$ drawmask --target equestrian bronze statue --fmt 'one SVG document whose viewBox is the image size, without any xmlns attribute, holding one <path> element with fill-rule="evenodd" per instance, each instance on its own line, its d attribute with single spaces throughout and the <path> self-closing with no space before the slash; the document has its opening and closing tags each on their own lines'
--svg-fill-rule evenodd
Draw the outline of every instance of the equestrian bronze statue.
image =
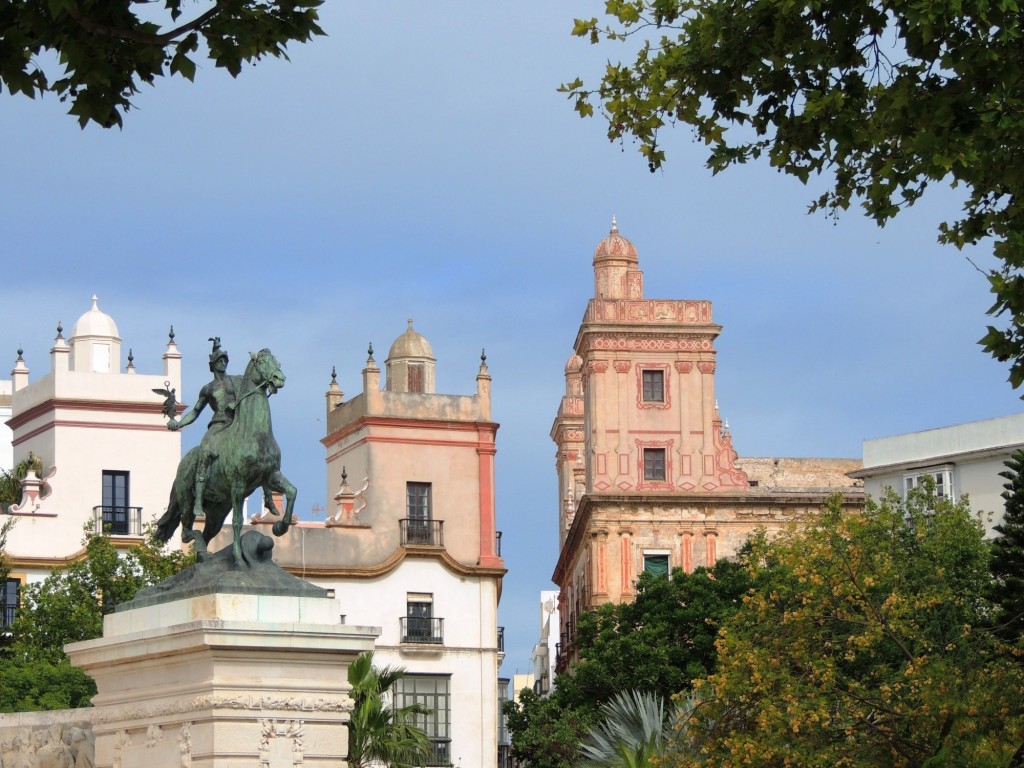
<svg viewBox="0 0 1024 768">
<path fill-rule="evenodd" d="M 210 368 L 215 378 L 202 388 L 195 404 L 180 420 L 170 419 L 167 427 L 173 431 L 192 423 L 208 405 L 213 415 L 200 445 L 190 450 L 179 463 L 166 512 L 157 523 L 157 538 L 167 542 L 180 524 L 183 542 L 193 542 L 198 561 L 203 562 L 209 554 L 208 544 L 221 530 L 230 511 L 232 515 L 233 542 L 232 547 L 235 564 L 239 567 L 248 563 L 240 543 L 245 498 L 261 487 L 266 508 L 277 515 L 271 499 L 271 492 L 284 493 L 286 500 L 284 516 L 273 525 L 274 536 L 282 536 L 292 523 L 296 489 L 281 472 L 281 452 L 272 432 L 269 397 L 284 386 L 285 378 L 276 359 L 267 348 L 251 355 L 243 376 L 227 375 L 228 356 L 216 336 L 210 356 Z M 206 520 L 201 534 L 194 530 L 195 519 L 201 516 Z"/>
</svg>

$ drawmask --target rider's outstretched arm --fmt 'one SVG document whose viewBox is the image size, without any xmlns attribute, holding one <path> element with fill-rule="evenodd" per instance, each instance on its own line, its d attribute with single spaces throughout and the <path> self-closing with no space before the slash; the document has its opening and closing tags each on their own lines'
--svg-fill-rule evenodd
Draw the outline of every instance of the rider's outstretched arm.
<svg viewBox="0 0 1024 768">
<path fill-rule="evenodd" d="M 195 404 L 180 420 L 170 419 L 168 423 L 168 428 L 173 431 L 176 431 L 182 427 L 188 426 L 196 420 L 207 404 L 206 390 L 202 390 Z"/>
</svg>

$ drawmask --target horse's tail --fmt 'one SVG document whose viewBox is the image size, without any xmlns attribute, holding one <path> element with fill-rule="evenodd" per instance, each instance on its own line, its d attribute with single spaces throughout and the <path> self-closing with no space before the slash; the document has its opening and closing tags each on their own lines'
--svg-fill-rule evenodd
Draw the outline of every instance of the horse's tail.
<svg viewBox="0 0 1024 768">
<path fill-rule="evenodd" d="M 156 528 L 156 538 L 160 541 L 167 542 L 172 538 L 181 521 L 181 512 L 177 498 L 176 487 L 172 487 L 169 501 L 167 509 L 163 516 L 157 521 Z"/>
</svg>

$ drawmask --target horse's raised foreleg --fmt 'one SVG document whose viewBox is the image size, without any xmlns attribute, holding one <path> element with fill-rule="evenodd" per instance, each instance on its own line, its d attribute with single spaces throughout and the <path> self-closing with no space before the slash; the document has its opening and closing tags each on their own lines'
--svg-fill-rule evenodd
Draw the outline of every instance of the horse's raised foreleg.
<svg viewBox="0 0 1024 768">
<path fill-rule="evenodd" d="M 264 508 L 271 514 L 278 517 L 280 514 L 273 501 L 272 495 L 273 491 L 266 482 L 262 487 Z"/>
<path fill-rule="evenodd" d="M 275 536 L 281 536 L 285 534 L 292 523 L 294 505 L 297 491 L 294 485 L 278 470 L 269 477 L 266 484 L 272 490 L 284 494 L 286 499 L 286 506 L 284 515 L 282 519 L 274 523 L 272 530 Z"/>
</svg>

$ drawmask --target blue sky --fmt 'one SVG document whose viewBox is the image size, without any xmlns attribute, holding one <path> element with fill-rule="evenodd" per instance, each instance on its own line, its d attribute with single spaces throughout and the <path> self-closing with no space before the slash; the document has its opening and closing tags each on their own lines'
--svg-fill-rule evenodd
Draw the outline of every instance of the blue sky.
<svg viewBox="0 0 1024 768">
<path fill-rule="evenodd" d="M 441 393 L 472 393 L 481 347 L 487 350 L 498 430 L 498 515 L 508 569 L 499 619 L 506 627 L 506 674 L 527 669 L 539 622 L 539 591 L 547 588 L 556 556 L 556 485 L 550 428 L 564 385 L 562 372 L 592 287 L 592 252 L 616 214 L 621 232 L 637 244 L 648 297 L 710 299 L 723 332 L 718 342 L 717 396 L 741 456 L 859 456 L 863 439 L 1018 412 L 1021 404 L 1005 382 L 1007 371 L 978 348 L 990 302 L 986 281 L 959 252 L 936 245 L 936 224 L 958 210 L 957 194 L 941 189 L 881 231 L 853 210 L 836 222 L 804 213 L 816 190 L 758 164 L 713 177 L 704 168 L 704 151 L 681 129 L 665 138 L 670 162 L 653 176 L 631 144 L 609 144 L 600 120 L 580 121 L 556 87 L 578 75 L 594 81 L 615 51 L 571 38 L 572 17 L 599 14 L 601 2 L 462 2 L 359 4 L 330 1 L 322 14 L 328 37 L 291 49 L 291 62 L 270 61 L 248 69 L 237 79 L 201 63 L 194 85 L 174 78 L 143 90 L 122 131 L 81 130 L 56 99 L 0 98 L 0 244 L 6 276 L 1 285 L 0 352 L 12 365 L 20 345 L 34 376 L 44 372 L 58 319 L 69 329 L 95 292 L 115 320 L 140 372 L 158 373 L 168 325 L 174 324 L 185 365 L 185 399 L 190 402 L 207 377 L 208 336 L 219 335 L 234 358 L 266 345 L 275 351 L 289 379 L 273 403 L 286 474 L 300 487 L 299 511 L 328 503 L 322 450 L 324 395 L 333 365 L 347 395 L 357 394 L 368 341 L 374 342 L 379 363 L 409 316 L 434 347 Z M 984 249 L 971 257 L 987 265 Z"/>
</svg>

